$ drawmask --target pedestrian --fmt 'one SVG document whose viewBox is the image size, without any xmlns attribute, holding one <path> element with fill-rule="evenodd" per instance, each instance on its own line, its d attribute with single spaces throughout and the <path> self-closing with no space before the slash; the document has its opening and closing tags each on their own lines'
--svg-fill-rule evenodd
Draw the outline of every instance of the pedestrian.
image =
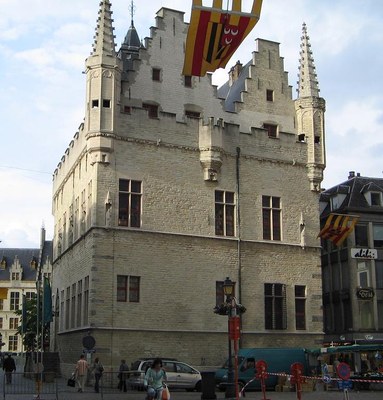
<svg viewBox="0 0 383 400">
<path fill-rule="evenodd" d="M 127 392 L 127 386 L 126 381 L 128 377 L 128 375 L 127 371 L 129 371 L 129 368 L 125 360 L 121 360 L 121 364 L 120 364 L 118 377 L 119 381 L 118 385 L 118 389 L 121 391 Z"/>
<path fill-rule="evenodd" d="M 162 398 L 163 384 L 167 379 L 166 373 L 162 366 L 162 360 L 158 358 L 155 358 L 151 366 L 147 371 L 144 378 L 144 385 L 147 390 L 147 400 L 159 400 Z"/>
<path fill-rule="evenodd" d="M 5 371 L 6 381 L 7 384 L 11 384 L 12 382 L 12 372 L 15 371 L 16 371 L 16 365 L 14 360 L 9 353 L 7 357 L 4 361 L 3 364 L 3 370 Z"/>
<path fill-rule="evenodd" d="M 77 361 L 75 369 L 75 374 L 78 386 L 78 392 L 83 392 L 84 390 L 85 382 L 87 374 L 88 368 L 88 364 L 85 359 L 85 355 L 81 354 L 80 359 Z"/>
<path fill-rule="evenodd" d="M 100 358 L 96 358 L 94 361 L 92 369 L 95 375 L 95 383 L 94 388 L 95 392 L 99 393 L 99 383 L 103 373 L 104 369 L 104 368 L 99 359 Z"/>
</svg>

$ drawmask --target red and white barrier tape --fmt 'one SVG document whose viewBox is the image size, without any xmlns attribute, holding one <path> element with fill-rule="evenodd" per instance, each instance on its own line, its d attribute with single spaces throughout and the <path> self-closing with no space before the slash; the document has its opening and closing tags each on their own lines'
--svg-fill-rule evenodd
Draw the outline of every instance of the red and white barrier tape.
<svg viewBox="0 0 383 400">
<path fill-rule="evenodd" d="M 372 383 L 382 383 L 383 385 L 383 380 L 362 379 L 356 378 L 351 378 L 348 380 L 353 382 Z M 303 376 L 302 374 L 302 378 L 310 380 L 323 380 L 323 377 L 313 376 Z M 267 372 L 268 375 L 278 376 L 291 377 L 292 375 L 284 373 L 275 373 Z M 247 382 L 245 386 L 241 389 L 240 393 L 240 397 L 242 397 L 244 391 L 247 386 L 255 380 L 258 379 L 255 377 L 248 382 Z M 332 382 L 333 381 L 342 381 L 342 379 L 338 378 L 330 378 Z"/>
</svg>

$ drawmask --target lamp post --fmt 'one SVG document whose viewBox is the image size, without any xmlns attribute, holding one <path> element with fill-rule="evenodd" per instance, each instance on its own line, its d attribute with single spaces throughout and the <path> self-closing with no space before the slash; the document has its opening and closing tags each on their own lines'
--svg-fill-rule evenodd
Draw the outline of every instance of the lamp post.
<svg viewBox="0 0 383 400">
<path fill-rule="evenodd" d="M 224 303 L 217 305 L 214 309 L 214 313 L 221 315 L 228 315 L 228 357 L 229 355 L 228 364 L 227 385 L 226 387 L 225 398 L 232 398 L 239 399 L 238 386 L 238 355 L 238 342 L 240 335 L 240 315 L 246 311 L 245 307 L 236 301 L 234 293 L 235 282 L 231 281 L 228 276 L 223 283 L 223 291 L 226 298 Z M 233 368 L 232 351 L 232 340 L 234 344 L 235 368 Z"/>
<path fill-rule="evenodd" d="M 231 317 L 235 315 L 237 310 L 233 306 L 234 281 L 233 283 L 228 276 L 223 283 L 223 291 L 226 298 L 226 303 L 228 307 L 228 365 L 227 384 L 225 394 L 225 398 L 235 398 L 236 392 L 234 381 L 234 375 L 232 357 L 232 351 L 230 331 L 230 325 Z"/>
</svg>

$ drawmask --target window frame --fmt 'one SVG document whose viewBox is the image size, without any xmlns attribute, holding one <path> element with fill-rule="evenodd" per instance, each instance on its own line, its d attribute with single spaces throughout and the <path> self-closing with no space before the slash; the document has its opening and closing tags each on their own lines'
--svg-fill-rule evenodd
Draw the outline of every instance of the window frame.
<svg viewBox="0 0 383 400">
<path fill-rule="evenodd" d="M 10 311 L 15 311 L 19 310 L 20 306 L 20 293 L 16 291 L 11 291 L 10 294 Z"/>
<path fill-rule="evenodd" d="M 262 195 L 261 202 L 262 200 L 262 218 L 263 240 L 278 241 L 282 241 L 282 205 L 281 198 L 276 196 Z M 278 201 L 278 205 L 274 202 Z M 265 203 L 268 199 L 268 204 Z"/>
<path fill-rule="evenodd" d="M 142 208 L 143 186 L 142 181 L 130 179 L 119 178 L 119 197 L 118 220 L 118 226 L 133 228 L 141 228 L 142 224 Z M 123 187 L 123 184 L 127 185 L 125 190 Z M 136 189 L 139 185 L 139 191 Z M 125 205 L 121 204 L 125 202 Z M 127 218 L 123 218 L 124 215 Z"/>
<path fill-rule="evenodd" d="M 116 289 L 117 287 L 116 294 L 116 303 L 140 303 L 141 281 L 141 277 L 136 275 L 124 275 L 118 274 L 116 277 L 116 284 L 117 282 Z"/>
<path fill-rule="evenodd" d="M 264 314 L 265 330 L 287 330 L 287 304 L 286 285 L 279 283 L 270 283 L 264 282 Z"/>
<path fill-rule="evenodd" d="M 266 101 L 270 102 L 274 102 L 274 90 L 270 89 L 266 89 Z"/>
<path fill-rule="evenodd" d="M 268 136 L 270 138 L 278 138 L 278 125 L 269 123 L 264 123 L 263 125 L 263 129 L 267 130 Z"/>
<path fill-rule="evenodd" d="M 295 326 L 296 330 L 305 330 L 307 329 L 306 322 L 306 313 L 307 291 L 307 287 L 304 285 L 295 285 L 294 287 L 295 301 Z M 303 289 L 303 294 L 302 292 Z"/>
<path fill-rule="evenodd" d="M 215 208 L 215 235 L 219 236 L 230 237 L 235 237 L 236 231 L 236 199 L 235 192 L 222 190 L 215 190 L 214 194 Z"/>
</svg>

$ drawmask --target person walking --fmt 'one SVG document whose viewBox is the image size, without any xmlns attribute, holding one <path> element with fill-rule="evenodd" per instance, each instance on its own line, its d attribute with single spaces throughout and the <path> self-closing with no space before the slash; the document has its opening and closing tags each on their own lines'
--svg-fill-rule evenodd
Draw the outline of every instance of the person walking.
<svg viewBox="0 0 383 400">
<path fill-rule="evenodd" d="M 125 360 L 121 360 L 121 365 L 120 363 L 118 378 L 119 378 L 118 389 L 121 391 L 127 392 L 127 386 L 126 381 L 128 377 L 128 375 L 127 371 L 129 371 L 129 368 Z"/>
<path fill-rule="evenodd" d="M 95 375 L 95 382 L 94 389 L 96 393 L 99 393 L 99 383 L 103 373 L 104 369 L 104 368 L 99 359 L 100 358 L 96 358 L 94 361 L 92 369 Z"/>
<path fill-rule="evenodd" d="M 11 384 L 12 382 L 12 372 L 15 371 L 16 371 L 16 365 L 14 360 L 9 353 L 7 357 L 4 361 L 3 364 L 3 370 L 5 371 L 6 381 L 7 384 Z"/>
<path fill-rule="evenodd" d="M 147 389 L 147 400 L 158 400 L 162 399 L 163 384 L 167 379 L 166 373 L 162 366 L 162 359 L 156 358 L 153 362 L 151 366 L 147 371 L 144 378 L 144 385 Z"/>
<path fill-rule="evenodd" d="M 75 369 L 75 374 L 78 386 L 78 392 L 83 392 L 84 390 L 85 382 L 87 374 L 88 368 L 88 364 L 85 359 L 85 355 L 81 354 L 80 359 L 77 361 Z"/>
</svg>

